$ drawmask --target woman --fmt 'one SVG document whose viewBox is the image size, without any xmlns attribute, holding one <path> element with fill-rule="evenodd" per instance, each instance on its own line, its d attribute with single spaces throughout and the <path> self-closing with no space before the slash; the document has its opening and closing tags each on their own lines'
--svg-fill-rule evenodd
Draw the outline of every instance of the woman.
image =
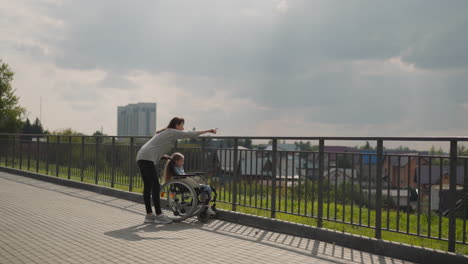
<svg viewBox="0 0 468 264">
<path fill-rule="evenodd" d="M 172 220 L 163 214 L 161 210 L 159 192 L 160 194 L 160 185 L 157 171 L 155 166 L 160 161 L 161 157 L 171 150 L 176 140 L 180 139 L 196 137 L 203 134 L 208 133 L 216 134 L 217 130 L 213 129 L 201 131 L 184 131 L 184 119 L 182 118 L 174 117 L 166 128 L 158 131 L 156 133 L 149 141 L 144 144 L 138 152 L 136 159 L 143 179 L 144 188 L 143 195 L 147 214 L 144 221 L 146 223 L 159 223 L 164 224 L 173 222 Z M 150 195 L 151 193 L 156 213 L 155 215 L 152 211 Z"/>
</svg>

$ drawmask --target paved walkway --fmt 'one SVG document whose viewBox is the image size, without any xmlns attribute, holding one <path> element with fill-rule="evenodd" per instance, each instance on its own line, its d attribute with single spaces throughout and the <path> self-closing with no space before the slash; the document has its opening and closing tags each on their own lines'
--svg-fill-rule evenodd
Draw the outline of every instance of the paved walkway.
<svg viewBox="0 0 468 264">
<path fill-rule="evenodd" d="M 144 205 L 94 193 L 39 181 L 32 179 L 0 172 L 0 263 L 167 263 L 349 263 L 409 263 L 398 260 L 349 249 L 318 241 L 271 232 L 217 220 L 205 225 L 198 223 L 195 218 L 184 222 L 167 225 L 143 224 Z"/>
</svg>

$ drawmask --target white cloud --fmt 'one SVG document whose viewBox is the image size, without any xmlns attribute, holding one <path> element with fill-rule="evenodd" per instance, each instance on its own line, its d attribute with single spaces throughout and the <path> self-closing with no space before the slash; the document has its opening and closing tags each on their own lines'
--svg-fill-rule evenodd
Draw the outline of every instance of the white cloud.
<svg viewBox="0 0 468 264">
<path fill-rule="evenodd" d="M 357 72 L 362 75 L 377 76 L 387 75 L 404 74 L 410 75 L 423 74 L 438 74 L 435 72 L 418 68 L 413 64 L 408 63 L 402 60 L 401 56 L 396 57 L 392 57 L 388 59 L 384 60 L 357 60 L 353 61 L 353 65 Z"/>
<path fill-rule="evenodd" d="M 280 12 L 286 12 L 288 9 L 289 8 L 288 1 L 284 0 L 280 0 L 280 2 L 279 0 L 276 6 L 276 9 Z"/>
<path fill-rule="evenodd" d="M 429 5 L 424 1 L 377 3 L 371 1 L 358 4 L 346 1 L 229 1 L 175 2 L 142 1 L 138 4 L 126 1 L 49 1 L 3 1 L 0 5 L 0 34 L 4 37 L 0 43 L 0 53 L 16 73 L 14 84 L 32 119 L 39 114 L 39 97 L 43 96 L 43 114 L 46 126 L 51 129 L 71 127 L 89 134 L 103 125 L 106 133 L 115 134 L 116 106 L 139 102 L 154 101 L 158 103 L 158 127 L 164 126 L 173 115 L 186 116 L 189 126 L 219 127 L 223 135 L 357 135 L 436 135 L 461 133 L 468 128 L 465 118 L 468 105 L 466 47 L 457 44 L 467 41 L 465 16 L 468 5 L 462 2 Z M 434 14 L 440 16 L 441 20 L 433 20 Z"/>
</svg>

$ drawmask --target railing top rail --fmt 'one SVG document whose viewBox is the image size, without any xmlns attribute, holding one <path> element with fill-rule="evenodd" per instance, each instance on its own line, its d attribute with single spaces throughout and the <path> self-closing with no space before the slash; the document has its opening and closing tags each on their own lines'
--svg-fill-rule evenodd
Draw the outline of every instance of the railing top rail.
<svg viewBox="0 0 468 264">
<path fill-rule="evenodd" d="M 94 137 L 110 138 L 114 137 L 117 138 L 139 138 L 148 139 L 152 137 L 150 136 L 125 136 L 105 135 L 67 135 L 47 134 L 20 134 L 4 133 L 0 133 L 0 136 L 19 136 L 38 137 L 65 137 L 80 138 L 84 137 L 85 138 L 96 138 Z"/>
<path fill-rule="evenodd" d="M 286 140 L 324 140 L 331 141 L 329 140 L 344 141 L 375 141 L 379 140 L 388 141 L 454 141 L 452 140 L 459 141 L 468 141 L 468 137 L 455 136 L 453 137 L 324 137 L 320 136 L 314 137 L 268 137 L 264 136 L 260 137 L 245 137 L 241 136 L 237 137 L 231 136 L 209 136 L 209 138 L 216 139 L 229 139 L 233 138 L 244 139 L 267 140 L 271 139 Z"/>
<path fill-rule="evenodd" d="M 310 140 L 317 141 L 315 140 L 340 141 L 376 141 L 380 140 L 385 141 L 468 141 L 468 137 L 460 136 L 432 137 L 328 137 L 324 136 L 308 137 L 287 137 L 265 136 L 204 136 L 199 138 L 222 139 L 242 139 L 265 140 L 269 140 L 273 139 L 282 140 Z M 20 134 L 4 133 L 0 133 L 0 136 L 21 136 L 44 137 L 48 136 L 51 137 L 58 137 L 56 136 L 64 137 L 101 137 L 132 138 L 138 138 L 147 139 L 152 136 L 130 136 L 128 135 L 124 136 L 106 135 L 102 136 L 78 135 L 58 135 L 48 134 L 50 135 L 42 134 Z"/>
</svg>

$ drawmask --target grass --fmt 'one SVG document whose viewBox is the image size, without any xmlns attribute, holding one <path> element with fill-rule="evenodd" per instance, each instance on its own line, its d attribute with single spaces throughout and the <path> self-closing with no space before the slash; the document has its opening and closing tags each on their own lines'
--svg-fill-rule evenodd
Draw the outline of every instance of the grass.
<svg viewBox="0 0 468 264">
<path fill-rule="evenodd" d="M 385 231 L 386 225 L 382 222 L 382 239 L 419 246 L 447 251 L 448 246 L 448 242 L 439 240 L 398 233 L 389 231 Z M 371 228 L 343 223 L 332 222 L 324 219 L 323 224 L 324 228 L 370 237 L 375 237 L 375 230 Z M 286 213 L 277 213 L 275 218 L 282 220 L 309 225 L 313 226 L 317 226 L 317 219 L 309 217 L 288 214 Z M 270 217 L 270 211 L 266 210 L 247 207 L 237 205 L 237 211 L 249 214 L 257 215 L 266 217 Z M 410 232 L 415 234 L 417 227 L 417 220 L 415 215 L 410 215 Z M 464 245 L 456 244 L 456 253 L 468 254 L 468 245 Z M 463 221 L 457 218 L 457 239 L 462 236 L 462 229 Z M 444 235 L 448 233 L 448 218 L 442 218 L 442 232 Z M 233 205 L 227 203 L 221 203 L 217 206 L 222 209 L 231 210 Z M 400 223 L 404 221 L 406 227 L 406 225 L 406 214 L 400 214 Z M 390 217 L 395 224 L 396 212 L 390 212 Z M 375 219 L 375 211 L 371 211 L 371 224 Z M 421 234 L 427 234 L 427 228 L 421 227 Z M 338 211 L 337 219 L 342 219 L 342 214 Z M 382 219 L 386 219 L 386 213 L 382 213 Z M 328 204 L 324 203 L 324 212 L 326 209 Z M 437 228 L 439 226 L 432 225 L 432 229 Z M 362 223 L 367 226 L 367 219 Z M 346 222 L 351 219 L 345 216 Z M 406 228 L 400 228 L 400 230 L 406 231 Z M 424 225 L 423 220 L 420 224 Z M 364 209 L 363 214 L 367 212 Z"/>
<path fill-rule="evenodd" d="M 418 219 L 416 214 L 402 212 L 382 210 L 382 239 L 446 251 L 448 247 L 448 242 L 442 240 L 427 238 L 429 231 L 432 237 L 448 238 L 448 217 L 440 217 L 436 214 L 421 214 L 419 220 L 419 232 L 420 236 L 405 234 L 406 232 L 416 234 L 418 233 Z M 370 237 L 375 237 L 375 230 L 371 227 L 375 226 L 375 210 L 348 204 L 343 205 L 337 200 L 336 207 L 333 199 L 335 195 L 333 193 L 328 197 L 332 200 L 327 200 L 327 196 L 324 197 L 323 212 L 323 227 L 339 231 Z M 305 190 L 296 188 L 295 193 L 290 187 L 278 187 L 277 191 L 276 218 L 279 219 L 313 226 L 317 225 L 318 204 L 316 200 L 312 203 L 312 197 L 303 195 L 299 199 L 298 195 Z M 249 214 L 270 217 L 270 198 L 271 188 L 258 184 L 255 190 L 253 185 L 249 187 L 244 181 L 238 184 L 237 211 Z M 96 184 L 94 167 L 83 168 L 83 178 L 80 168 L 70 168 L 70 180 Z M 232 210 L 232 185 L 228 184 L 218 189 L 219 208 L 228 210 Z M 38 173 L 64 178 L 68 178 L 68 166 L 59 166 L 57 175 L 57 167 L 50 163 L 47 171 L 45 162 L 39 161 Z M 116 171 L 114 188 L 122 190 L 129 191 L 129 177 L 122 171 Z M 99 172 L 97 184 L 102 186 L 111 187 L 110 170 L 106 169 Z M 456 222 L 456 239 L 462 242 L 465 222 L 457 217 Z M 133 192 L 142 193 L 140 176 L 135 174 Z M 22 169 L 27 171 L 36 172 L 36 161 L 31 159 L 28 170 L 27 165 L 23 160 Z M 457 243 L 455 252 L 468 255 L 468 245 Z M 6 165 L 4 159 L 0 159 L 0 166 L 11 167 L 11 159 Z M 15 163 L 15 168 L 19 168 L 19 158 Z M 395 230 L 399 227 L 399 233 L 385 230 Z M 249 207 L 251 205 L 262 209 Z M 439 233 L 439 222 L 441 227 Z M 397 227 L 397 218 L 399 222 Z"/>
</svg>

